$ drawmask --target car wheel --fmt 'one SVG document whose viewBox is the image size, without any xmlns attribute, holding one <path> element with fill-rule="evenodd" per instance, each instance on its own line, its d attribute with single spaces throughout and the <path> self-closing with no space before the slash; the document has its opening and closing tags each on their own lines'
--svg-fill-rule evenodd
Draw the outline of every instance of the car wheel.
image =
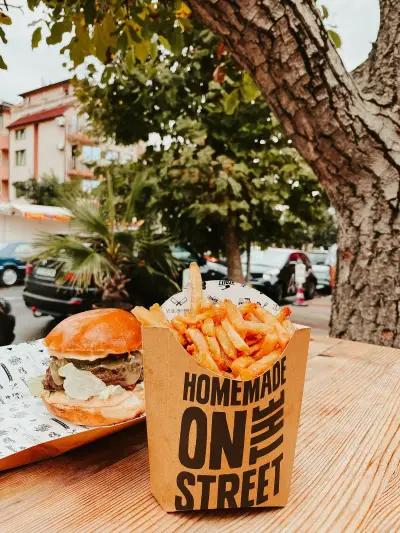
<svg viewBox="0 0 400 533">
<path fill-rule="evenodd" d="M 6 267 L 1 273 L 0 276 L 0 280 L 1 284 L 7 287 L 11 287 L 11 286 L 15 285 L 18 279 L 18 275 L 15 269 L 10 267 Z"/>
<path fill-rule="evenodd" d="M 284 289 L 282 284 L 280 283 L 279 283 L 275 286 L 274 291 L 274 298 L 273 298 L 276 302 L 276 303 L 280 304 L 283 299 L 284 293 Z"/>
<path fill-rule="evenodd" d="M 306 300 L 310 300 L 314 298 L 316 291 L 316 285 L 314 281 L 310 281 L 307 285 L 305 291 L 304 296 Z"/>
</svg>

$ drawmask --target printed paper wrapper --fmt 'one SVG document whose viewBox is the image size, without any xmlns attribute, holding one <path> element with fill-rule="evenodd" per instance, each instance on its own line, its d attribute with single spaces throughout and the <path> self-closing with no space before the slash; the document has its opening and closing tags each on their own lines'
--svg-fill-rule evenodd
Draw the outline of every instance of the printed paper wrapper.
<svg viewBox="0 0 400 533">
<path fill-rule="evenodd" d="M 287 347 L 273 367 L 262 375 L 250 381 L 242 381 L 221 376 L 199 366 L 180 344 L 168 328 L 158 327 L 143 327 L 145 392 L 150 466 L 150 477 L 152 493 L 166 512 L 205 509 L 248 507 L 269 507 L 284 506 L 288 499 L 303 389 L 310 330 L 298 325 Z M 224 281 L 212 281 L 205 284 L 205 294 L 214 302 L 227 298 L 238 304 L 248 301 L 258 302 L 275 315 L 279 308 L 274 302 L 254 289 Z M 188 306 L 190 293 L 187 289 L 168 300 L 162 307 L 169 317 L 182 313 Z"/>
<path fill-rule="evenodd" d="M 0 348 L 0 471 L 58 455 L 140 422 L 144 420 L 143 416 L 124 423 L 96 428 L 89 428 L 85 426 L 79 426 L 54 417 L 49 413 L 40 399 L 33 397 L 28 387 L 29 380 L 45 373 L 49 360 L 48 352 L 40 340 L 33 343 L 26 343 Z"/>
</svg>

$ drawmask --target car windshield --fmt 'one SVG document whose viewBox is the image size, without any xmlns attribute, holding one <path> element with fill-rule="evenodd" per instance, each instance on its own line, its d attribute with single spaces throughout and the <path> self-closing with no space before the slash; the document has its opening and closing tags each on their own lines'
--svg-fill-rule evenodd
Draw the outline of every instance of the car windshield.
<svg viewBox="0 0 400 533">
<path fill-rule="evenodd" d="M 4 257 L 6 254 L 6 250 L 8 247 L 8 243 L 0 243 L 0 257 Z"/>
<path fill-rule="evenodd" d="M 287 250 L 271 249 L 262 251 L 258 250 L 252 251 L 250 257 L 252 265 L 262 265 L 276 267 L 282 267 L 285 263 L 288 257 L 289 253 Z M 247 255 L 243 253 L 242 257 L 242 261 L 247 264 Z"/>
<path fill-rule="evenodd" d="M 321 252 L 313 252 L 308 254 L 312 265 L 323 265 L 327 264 L 325 263 L 327 255 L 325 252 L 319 253 Z"/>
</svg>

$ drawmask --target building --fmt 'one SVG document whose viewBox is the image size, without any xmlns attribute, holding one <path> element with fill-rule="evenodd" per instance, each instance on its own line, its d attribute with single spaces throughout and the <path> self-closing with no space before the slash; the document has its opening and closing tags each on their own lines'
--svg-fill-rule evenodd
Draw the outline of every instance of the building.
<svg viewBox="0 0 400 533">
<path fill-rule="evenodd" d="M 6 201 L 9 197 L 9 132 L 7 128 L 9 121 L 10 123 L 11 109 L 12 105 L 6 102 L 0 102 L 0 201 Z"/>
<path fill-rule="evenodd" d="M 103 164 L 109 161 L 125 162 L 136 159 L 144 150 L 144 145 L 124 146 L 98 142 L 87 135 L 87 117 L 79 113 L 79 103 L 74 94 L 73 87 L 70 80 L 64 80 L 20 94 L 23 103 L 15 105 L 4 103 L 0 105 L 0 170 L 1 184 L 0 197 L 1 201 L 13 201 L 16 196 L 13 184 L 17 181 L 24 181 L 32 178 L 39 179 L 45 175 L 55 175 L 61 182 L 81 178 L 84 187 L 89 188 L 93 183 L 94 177 L 92 169 L 95 163 Z"/>
</svg>

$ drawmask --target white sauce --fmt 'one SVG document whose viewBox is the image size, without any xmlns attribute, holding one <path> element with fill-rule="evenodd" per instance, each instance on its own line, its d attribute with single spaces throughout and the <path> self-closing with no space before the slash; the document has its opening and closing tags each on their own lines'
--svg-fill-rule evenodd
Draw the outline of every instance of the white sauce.
<svg viewBox="0 0 400 533">
<path fill-rule="evenodd" d="M 104 400 L 115 394 L 119 394 L 125 390 L 119 385 L 111 385 L 107 386 L 104 382 L 89 371 L 77 369 L 72 363 L 68 363 L 59 369 L 59 375 L 65 378 L 63 385 L 64 389 L 66 395 L 73 399 L 83 400 L 87 400 L 92 397 L 97 397 Z"/>
</svg>

